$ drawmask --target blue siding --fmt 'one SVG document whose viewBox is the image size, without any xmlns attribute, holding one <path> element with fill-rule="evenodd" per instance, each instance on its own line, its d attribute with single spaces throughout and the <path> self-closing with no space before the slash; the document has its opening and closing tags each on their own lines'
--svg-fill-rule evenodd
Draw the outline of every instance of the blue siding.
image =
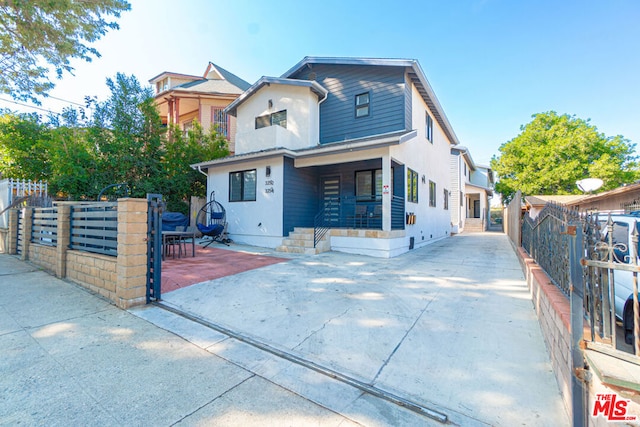
<svg viewBox="0 0 640 427">
<path fill-rule="evenodd" d="M 292 76 L 292 78 L 307 79 L 314 77 L 317 82 L 329 91 L 328 98 L 320 105 L 320 143 L 328 143 L 398 131 L 407 129 L 406 107 L 406 86 L 404 68 L 400 67 L 359 65 L 361 66 L 347 65 L 314 64 L 311 69 L 305 68 Z M 355 95 L 365 92 L 370 92 L 370 114 L 365 117 L 355 118 Z M 309 74 L 315 72 L 315 76 Z"/>
<path fill-rule="evenodd" d="M 284 184 L 283 195 L 284 199 L 283 222 L 283 235 L 287 235 L 292 231 L 294 227 L 313 227 L 314 218 L 319 209 L 318 178 L 317 168 L 313 167 L 307 168 L 295 168 L 293 159 L 286 157 L 284 159 Z"/>
<path fill-rule="evenodd" d="M 413 130 L 412 119 L 412 85 L 410 80 L 407 75 L 405 82 L 405 129 L 409 130 Z"/>
</svg>

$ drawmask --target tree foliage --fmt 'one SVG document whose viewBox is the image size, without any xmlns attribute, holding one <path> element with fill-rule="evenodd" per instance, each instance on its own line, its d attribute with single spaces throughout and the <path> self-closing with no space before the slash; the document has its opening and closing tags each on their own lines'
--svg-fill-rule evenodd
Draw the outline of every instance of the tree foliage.
<svg viewBox="0 0 640 427">
<path fill-rule="evenodd" d="M 48 180 L 51 193 L 73 200 L 95 200 L 102 189 L 112 184 L 126 183 L 132 197 L 145 197 L 147 193 L 161 193 L 168 202 L 168 209 L 188 213 L 189 196 L 206 197 L 206 177 L 191 168 L 192 164 L 229 155 L 226 139 L 213 129 L 206 133 L 196 121 L 191 131 L 185 133 L 176 127 L 166 128 L 162 123 L 149 88 L 142 87 L 135 77 L 119 74 L 106 82 L 112 94 L 105 102 L 92 102 L 95 114 L 88 120 L 82 112 L 71 108 L 66 109 L 61 117 L 51 117 L 46 123 L 36 114 L 6 114 L 0 117 L 0 175 L 17 179 Z"/>
<path fill-rule="evenodd" d="M 53 70 L 59 79 L 64 73 L 73 71 L 70 60 L 76 58 L 88 61 L 101 55 L 90 44 L 98 40 L 109 30 L 118 29 L 118 24 L 114 21 L 109 21 L 110 17 L 119 18 L 121 12 L 130 10 L 130 4 L 124 0 L 79 1 L 75 0 L 0 0 L 0 92 L 8 94 L 17 99 L 34 101 L 38 103 L 37 95 L 46 95 L 54 86 L 48 74 Z"/>
<path fill-rule="evenodd" d="M 575 182 L 585 178 L 600 178 L 605 182 L 601 190 L 609 190 L 634 181 L 639 177 L 635 145 L 621 136 L 607 137 L 586 121 L 566 114 L 560 115 L 553 111 L 533 115 L 533 120 L 528 124 L 521 127 L 521 134 L 499 147 L 500 155 L 492 158 L 491 165 L 499 177 L 494 190 L 502 195 L 503 200 L 506 204 L 519 189 L 526 195 L 556 195 L 581 194 Z"/>
</svg>

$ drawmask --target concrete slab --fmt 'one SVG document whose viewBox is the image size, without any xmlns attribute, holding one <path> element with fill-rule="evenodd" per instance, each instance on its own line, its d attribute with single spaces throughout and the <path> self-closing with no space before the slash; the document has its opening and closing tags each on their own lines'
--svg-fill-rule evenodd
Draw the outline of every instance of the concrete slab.
<svg viewBox="0 0 640 427">
<path fill-rule="evenodd" d="M 282 263 L 199 284 L 167 294 L 164 298 L 168 304 L 282 350 L 408 398 L 418 403 L 433 404 L 467 420 L 492 425 L 526 424 L 559 426 L 569 424 L 519 264 L 505 236 L 500 234 L 479 233 L 452 237 L 392 259 L 378 259 L 341 253 L 326 253 L 312 257 L 301 257 Z M 283 371 L 276 371 L 273 381 L 284 379 Z"/>
</svg>

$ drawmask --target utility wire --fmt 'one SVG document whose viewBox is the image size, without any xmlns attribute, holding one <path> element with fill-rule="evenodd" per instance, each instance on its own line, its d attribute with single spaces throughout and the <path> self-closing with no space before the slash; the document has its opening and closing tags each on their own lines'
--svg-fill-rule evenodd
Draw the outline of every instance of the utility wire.
<svg viewBox="0 0 640 427">
<path fill-rule="evenodd" d="M 23 103 L 3 98 L 0 98 L 0 101 L 2 101 L 11 103 L 22 106 L 39 110 L 47 112 L 53 114 L 57 115 L 61 115 L 61 113 L 56 112 L 40 107 Z"/>
</svg>

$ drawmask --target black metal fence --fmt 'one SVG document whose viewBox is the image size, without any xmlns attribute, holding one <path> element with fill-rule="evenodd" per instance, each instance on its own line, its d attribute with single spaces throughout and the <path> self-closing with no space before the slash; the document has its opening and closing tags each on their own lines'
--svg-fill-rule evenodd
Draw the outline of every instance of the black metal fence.
<svg viewBox="0 0 640 427">
<path fill-rule="evenodd" d="M 571 296 L 572 281 L 571 272 L 572 265 L 581 268 L 581 281 L 584 285 L 584 292 L 579 295 L 582 301 L 582 317 L 588 321 L 590 334 L 584 338 L 590 346 L 604 346 L 620 358 L 620 351 L 635 354 L 634 361 L 639 364 L 640 348 L 640 317 L 638 305 L 638 275 L 640 271 L 637 221 L 630 216 L 624 217 L 599 213 L 588 214 L 549 203 L 533 221 L 527 213 L 522 220 L 522 246 L 547 274 L 551 280 L 567 297 Z M 580 247 L 569 250 L 578 230 L 580 237 Z"/>
<path fill-rule="evenodd" d="M 565 295 L 569 296 L 570 279 L 569 264 L 569 238 L 566 232 L 568 222 L 582 221 L 583 217 L 576 211 L 549 202 L 534 220 L 527 214 L 523 217 L 522 230 L 522 246 L 536 262 L 545 271 L 552 281 Z"/>
<path fill-rule="evenodd" d="M 117 256 L 117 202 L 99 202 L 90 204 L 72 205 L 71 209 L 70 234 L 70 248 L 95 253 L 113 256 Z"/>
</svg>

